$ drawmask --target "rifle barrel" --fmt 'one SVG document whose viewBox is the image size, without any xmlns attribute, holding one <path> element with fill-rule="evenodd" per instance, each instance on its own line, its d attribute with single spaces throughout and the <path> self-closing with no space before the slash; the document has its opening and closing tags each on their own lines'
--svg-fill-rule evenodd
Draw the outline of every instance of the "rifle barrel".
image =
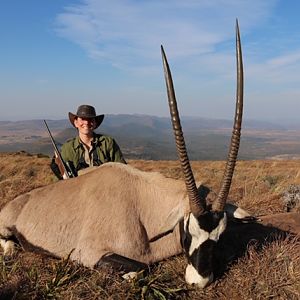
<svg viewBox="0 0 300 300">
<path fill-rule="evenodd" d="M 45 125 L 49 134 L 51 141 L 57 156 L 61 163 L 63 167 L 64 171 L 65 174 L 67 178 L 70 178 L 71 177 L 67 169 L 60 152 L 57 147 L 56 143 L 55 142 L 48 126 L 46 120 L 44 120 Z"/>
</svg>

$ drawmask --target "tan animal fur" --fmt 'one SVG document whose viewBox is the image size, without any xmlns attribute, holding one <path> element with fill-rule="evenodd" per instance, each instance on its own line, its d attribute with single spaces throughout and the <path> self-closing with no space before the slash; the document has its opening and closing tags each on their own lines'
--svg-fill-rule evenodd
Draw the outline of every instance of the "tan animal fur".
<svg viewBox="0 0 300 300">
<path fill-rule="evenodd" d="M 165 178 L 161 174 L 152 172 L 142 172 L 130 166 L 117 163 L 107 163 L 95 170 L 79 177 L 63 181 L 41 188 L 36 189 L 18 197 L 6 205 L 0 213 L 0 237 L 9 238 L 13 233 L 13 228 L 31 244 L 60 257 L 68 255 L 74 248 L 71 258 L 91 267 L 95 265 L 104 254 L 111 253 L 116 253 L 148 264 L 181 252 L 178 231 L 149 244 L 148 239 L 160 233 L 160 229 L 174 207 L 180 210 L 183 218 L 184 209 L 188 210 L 188 202 L 186 195 L 184 183 L 177 180 Z"/>
<path fill-rule="evenodd" d="M 58 182 L 45 187 L 39 188 L 18 197 L 6 205 L 0 213 L 0 236 L 2 240 L 1 244 L 3 248 L 12 244 L 8 239 L 14 234 L 19 236 L 25 250 L 29 244 L 59 257 L 64 257 L 72 252 L 71 259 L 79 261 L 85 266 L 92 267 L 106 254 L 114 253 L 148 264 L 155 262 L 182 252 L 178 227 L 171 233 L 149 244 L 150 239 L 166 231 L 172 230 L 176 225 L 190 209 L 184 181 L 167 178 L 156 172 L 144 172 L 127 165 L 116 163 L 107 163 L 94 170 L 78 177 Z M 229 204 L 228 207 L 231 215 L 235 212 L 235 207 Z M 241 212 L 240 218 L 248 215 L 242 210 L 237 208 L 236 212 Z"/>
</svg>

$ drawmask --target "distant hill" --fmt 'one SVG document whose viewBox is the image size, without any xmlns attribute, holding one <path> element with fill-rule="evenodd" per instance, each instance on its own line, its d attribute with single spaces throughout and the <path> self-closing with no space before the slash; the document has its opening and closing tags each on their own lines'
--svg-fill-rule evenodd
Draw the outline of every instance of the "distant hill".
<svg viewBox="0 0 300 300">
<path fill-rule="evenodd" d="M 162 160 L 177 159 L 175 144 L 170 119 L 166 117 L 160 117 L 145 115 L 129 115 L 125 114 L 115 115 L 108 114 L 97 132 L 113 136 L 117 141 L 127 159 L 139 159 Z M 285 157 L 290 158 L 298 158 L 300 154 L 300 125 L 295 124 L 279 124 L 257 120 L 244 120 L 239 159 L 260 159 Z M 221 160 L 226 159 L 232 129 L 233 121 L 220 119 L 211 119 L 196 117 L 182 117 L 181 120 L 190 160 Z M 40 153 L 52 155 L 53 151 L 43 120 L 27 120 L 29 121 L 5 122 L 0 122 L 0 152 L 8 152 L 24 150 L 33 153 Z M 47 120 L 48 125 L 58 145 L 76 135 L 76 129 L 71 126 L 68 119 L 61 120 Z"/>
</svg>

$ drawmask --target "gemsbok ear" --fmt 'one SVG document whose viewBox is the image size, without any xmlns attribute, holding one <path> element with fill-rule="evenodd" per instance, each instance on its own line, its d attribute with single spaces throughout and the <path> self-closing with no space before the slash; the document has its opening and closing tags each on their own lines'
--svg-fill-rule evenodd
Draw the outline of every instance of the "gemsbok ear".
<svg viewBox="0 0 300 300">
<path fill-rule="evenodd" d="M 167 234 L 172 233 L 177 224 L 184 218 L 185 210 L 184 206 L 183 201 L 182 202 L 177 205 L 177 206 L 173 208 L 167 217 L 163 225 L 160 227 L 159 232 L 158 234 L 151 238 L 149 240 L 150 243 L 155 241 L 159 239 L 164 236 L 169 235 Z"/>
</svg>

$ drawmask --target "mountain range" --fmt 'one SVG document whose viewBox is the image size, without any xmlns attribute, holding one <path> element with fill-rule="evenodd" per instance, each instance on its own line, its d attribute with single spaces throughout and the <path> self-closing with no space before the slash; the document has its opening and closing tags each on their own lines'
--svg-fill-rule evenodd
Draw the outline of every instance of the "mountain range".
<svg viewBox="0 0 300 300">
<path fill-rule="evenodd" d="M 177 159 L 176 149 L 170 119 L 166 117 L 161 117 L 145 115 L 116 115 L 108 114 L 97 131 L 114 137 L 120 146 L 124 155 L 128 159 L 171 160 Z M 291 124 L 285 123 L 268 122 L 257 120 L 245 120 L 243 126 L 239 159 L 300 158 L 300 124 L 295 123 Z M 225 119 L 211 119 L 196 117 L 182 117 L 181 122 L 190 159 L 195 160 L 222 160 L 226 159 L 232 128 L 233 122 Z M 47 155 L 52 155 L 53 149 L 46 129 L 43 120 L 28 120 L 24 121 L 7 122 L 0 121 L 0 152 L 25 151 L 32 153 L 41 153 Z M 62 120 L 46 120 L 58 146 L 70 138 L 76 136 L 76 130 L 66 118 Z"/>
</svg>

